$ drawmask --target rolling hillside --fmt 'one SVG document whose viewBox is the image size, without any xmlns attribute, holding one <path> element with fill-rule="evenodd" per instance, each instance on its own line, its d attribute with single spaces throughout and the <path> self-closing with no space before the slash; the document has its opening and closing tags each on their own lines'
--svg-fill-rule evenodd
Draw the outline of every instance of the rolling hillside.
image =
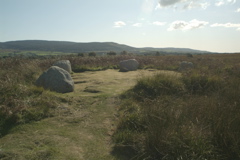
<svg viewBox="0 0 240 160">
<path fill-rule="evenodd" d="M 187 48 L 152 48 L 148 47 L 144 48 L 137 48 L 126 45 L 116 43 L 112 42 L 98 42 L 80 43 L 74 42 L 60 41 L 56 41 L 34 40 L 24 40 L 22 41 L 17 41 L 1 42 L 0 45 L 0 49 L 9 49 L 31 51 L 42 51 L 63 52 L 73 53 L 88 52 L 93 52 L 91 51 L 100 52 L 104 52 L 113 51 L 118 52 L 125 51 L 138 53 L 151 52 L 155 52 L 178 53 L 211 53 L 205 51 L 195 50 Z"/>
</svg>

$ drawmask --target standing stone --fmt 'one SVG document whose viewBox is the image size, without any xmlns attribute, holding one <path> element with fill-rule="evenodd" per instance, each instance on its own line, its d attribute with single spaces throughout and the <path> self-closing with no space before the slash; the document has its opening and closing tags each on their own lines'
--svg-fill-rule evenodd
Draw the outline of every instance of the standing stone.
<svg viewBox="0 0 240 160">
<path fill-rule="evenodd" d="M 119 63 L 120 68 L 120 72 L 133 71 L 138 69 L 139 65 L 138 61 L 134 59 L 130 59 L 128 60 L 124 60 Z"/>
<path fill-rule="evenodd" d="M 71 77 L 70 73 L 63 69 L 57 66 L 52 66 L 39 77 L 36 82 L 36 85 L 44 88 L 45 89 L 49 89 L 49 90 L 57 92 L 62 93 L 72 92 L 74 89 L 74 83 Z"/>
<path fill-rule="evenodd" d="M 194 67 L 192 62 L 191 62 L 184 61 L 180 63 L 179 71 L 182 71 L 193 68 Z"/>
<path fill-rule="evenodd" d="M 57 66 L 63 69 L 64 69 L 70 73 L 72 72 L 71 65 L 70 61 L 68 60 L 60 60 L 62 61 L 58 61 L 53 64 L 53 66 Z"/>
</svg>

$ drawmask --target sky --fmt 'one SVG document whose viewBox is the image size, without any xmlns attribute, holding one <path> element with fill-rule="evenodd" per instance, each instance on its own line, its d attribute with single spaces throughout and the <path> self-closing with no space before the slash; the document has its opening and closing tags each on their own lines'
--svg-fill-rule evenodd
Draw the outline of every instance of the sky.
<svg viewBox="0 0 240 160">
<path fill-rule="evenodd" d="M 0 0 L 0 42 L 20 40 L 50 40 L 80 42 L 114 42 L 129 45 L 135 47 L 152 47 L 163 48 L 168 47 L 185 48 L 189 48 L 214 52 L 240 52 L 240 0 Z"/>
</svg>

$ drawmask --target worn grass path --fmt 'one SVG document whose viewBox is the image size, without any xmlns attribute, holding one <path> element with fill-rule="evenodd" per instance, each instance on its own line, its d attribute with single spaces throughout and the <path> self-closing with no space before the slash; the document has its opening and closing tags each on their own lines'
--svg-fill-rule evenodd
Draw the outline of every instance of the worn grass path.
<svg viewBox="0 0 240 160">
<path fill-rule="evenodd" d="M 9 134 L 0 139 L 0 159 L 33 160 L 105 160 L 114 160 L 118 158 L 111 154 L 112 147 L 111 136 L 114 131 L 117 119 L 117 113 L 116 108 L 119 102 L 118 97 L 119 94 L 133 86 L 138 78 L 144 75 L 156 73 L 156 71 L 142 70 L 130 72 L 119 72 L 116 70 L 107 70 L 103 71 L 78 73 L 73 74 L 73 78 L 75 83 L 75 91 L 72 93 L 62 94 L 52 93 L 62 98 L 62 102 L 54 111 L 53 116 L 40 121 L 15 127 Z"/>
</svg>

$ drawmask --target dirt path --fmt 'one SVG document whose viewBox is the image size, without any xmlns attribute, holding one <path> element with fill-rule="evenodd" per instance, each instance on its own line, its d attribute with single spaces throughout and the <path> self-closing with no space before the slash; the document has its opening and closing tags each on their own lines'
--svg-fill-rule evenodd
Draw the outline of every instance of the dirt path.
<svg viewBox="0 0 240 160">
<path fill-rule="evenodd" d="M 144 75 L 156 73 L 155 72 L 145 71 L 141 71 L 127 72 L 123 73 L 116 70 L 108 70 L 104 71 L 92 72 L 76 73 L 72 75 L 75 83 L 75 90 L 73 93 L 61 94 L 55 94 L 63 98 L 64 102 L 57 107 L 53 116 L 40 121 L 16 127 L 7 135 L 0 139 L 0 159 L 14 159 L 19 160 L 23 159 L 42 160 L 52 159 L 57 160 L 111 160 L 117 159 L 111 154 L 112 145 L 111 140 L 111 136 L 114 130 L 116 122 L 116 108 L 119 102 L 118 97 L 119 94 L 128 89 L 136 83 L 136 79 Z"/>
</svg>

